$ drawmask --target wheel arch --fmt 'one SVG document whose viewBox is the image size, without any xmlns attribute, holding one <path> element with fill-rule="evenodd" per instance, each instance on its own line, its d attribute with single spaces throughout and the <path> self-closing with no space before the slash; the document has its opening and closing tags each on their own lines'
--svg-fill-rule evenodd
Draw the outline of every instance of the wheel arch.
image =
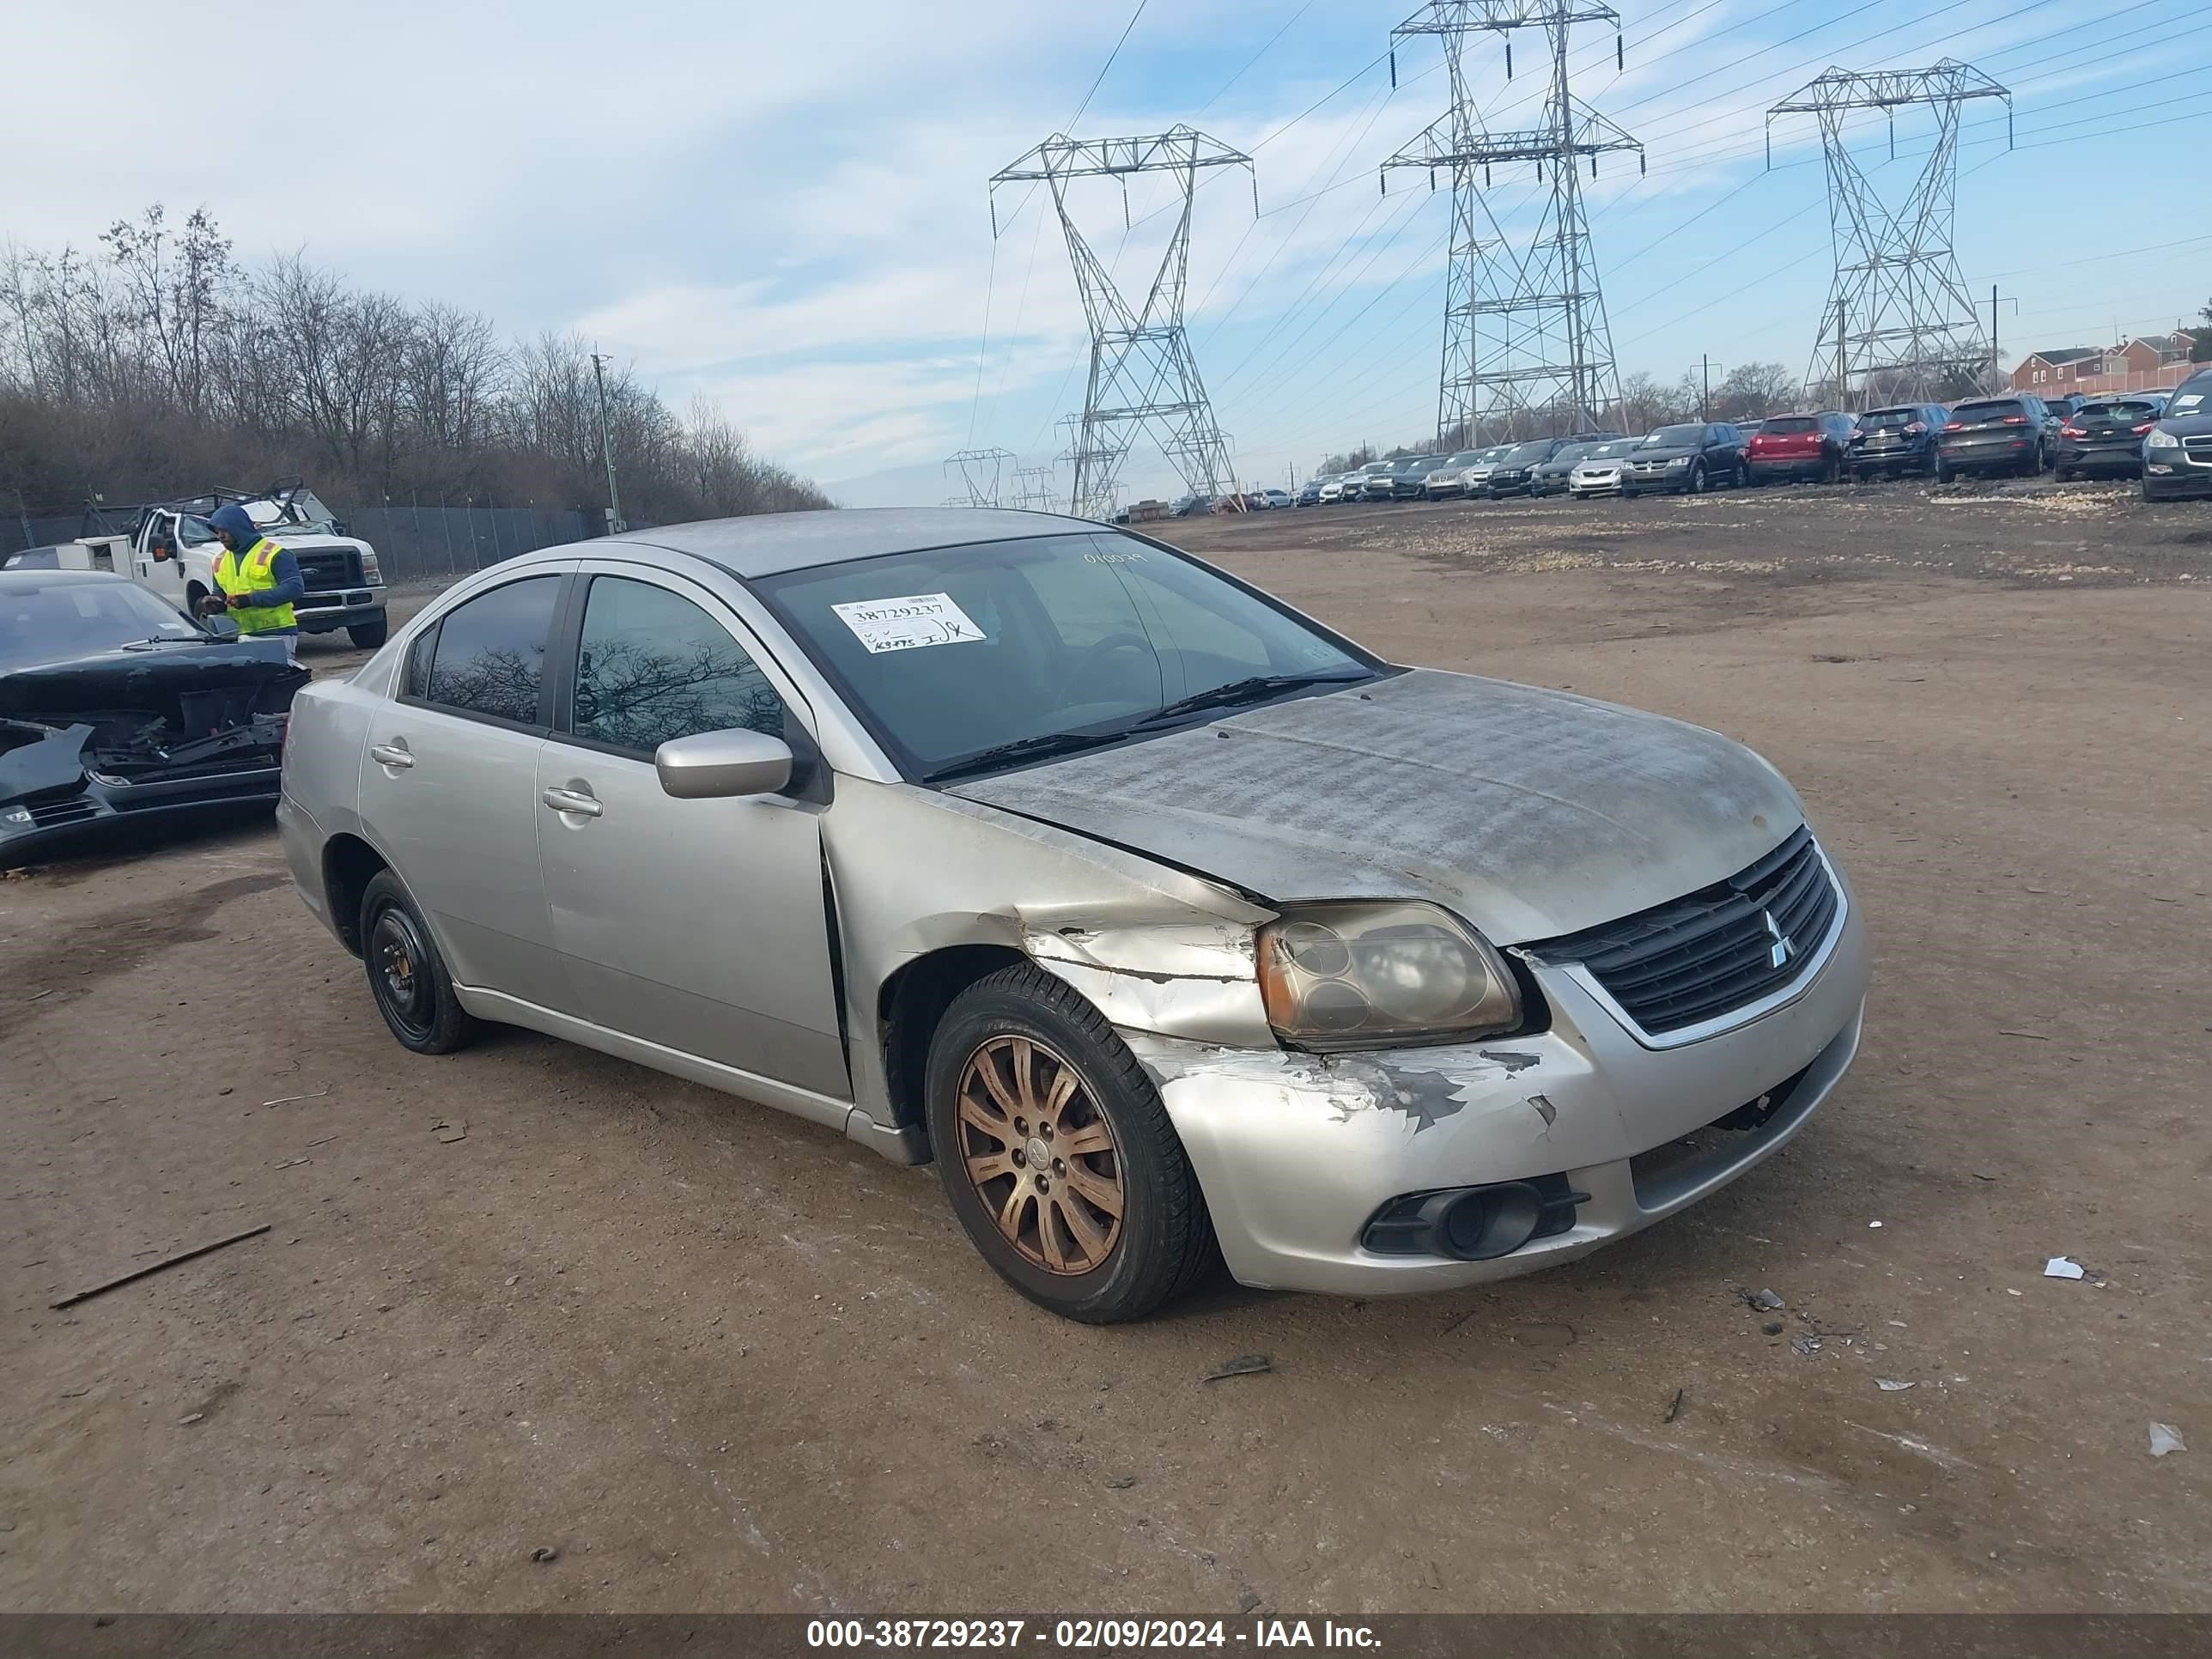
<svg viewBox="0 0 2212 1659">
<path fill-rule="evenodd" d="M 375 875 L 392 866 L 366 839 L 342 831 L 328 839 L 322 851 L 322 868 L 325 898 L 335 932 L 349 952 L 358 958 L 363 945 L 360 936 L 360 909 L 366 888 Z"/>
<path fill-rule="evenodd" d="M 887 1091 L 896 1128 L 919 1132 L 926 1142 L 925 1081 L 931 1040 L 946 1010 L 966 988 L 1006 967 L 1030 963 L 1033 959 L 1018 949 L 1004 944 L 966 943 L 934 949 L 902 965 L 878 988 L 876 1014 Z"/>
</svg>

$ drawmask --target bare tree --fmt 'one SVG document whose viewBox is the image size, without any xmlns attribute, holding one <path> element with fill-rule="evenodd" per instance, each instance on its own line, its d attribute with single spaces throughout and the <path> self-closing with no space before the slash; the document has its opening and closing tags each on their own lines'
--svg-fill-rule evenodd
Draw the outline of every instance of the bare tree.
<svg viewBox="0 0 2212 1659">
<path fill-rule="evenodd" d="M 121 282 L 118 321 L 130 332 L 137 368 L 167 396 L 194 416 L 204 413 L 209 374 L 217 336 L 224 324 L 238 274 L 230 259 L 231 243 L 222 236 L 204 207 L 194 210 L 179 233 L 167 228 L 165 209 L 158 203 L 148 208 L 138 222 L 118 220 L 100 236 Z M 135 388 L 142 393 L 155 389 L 151 384 Z"/>
<path fill-rule="evenodd" d="M 0 489 L 65 511 L 94 490 L 125 501 L 311 471 L 325 499 L 343 502 L 409 490 L 596 507 L 605 502 L 599 404 L 587 346 L 578 337 L 549 333 L 505 349 L 489 319 L 432 301 L 415 305 L 362 289 L 295 255 L 246 271 L 205 209 L 175 224 L 158 204 L 101 236 L 103 255 L 0 247 Z M 760 458 L 721 412 L 702 400 L 684 422 L 627 368 L 607 377 L 607 423 L 622 475 L 624 513 L 635 523 L 829 506 L 818 489 Z"/>
<path fill-rule="evenodd" d="M 1759 418 L 1788 412 L 1801 407 L 1806 395 L 1795 375 L 1780 362 L 1752 362 L 1732 369 L 1712 392 L 1712 407 L 1723 418 Z"/>
<path fill-rule="evenodd" d="M 331 465 L 359 479 L 389 474 L 410 326 L 405 307 L 389 296 L 349 289 L 335 274 L 308 266 L 296 255 L 277 259 L 259 284 L 264 317 L 289 378 L 289 398 Z"/>
<path fill-rule="evenodd" d="M 1623 430 L 1633 435 L 1682 418 L 1685 411 L 1681 386 L 1666 386 L 1647 372 L 1638 371 L 1622 377 L 1620 410 Z"/>
<path fill-rule="evenodd" d="M 410 449 L 445 487 L 465 487 L 474 483 L 475 462 L 495 434 L 507 362 L 490 321 L 477 314 L 431 301 L 416 311 L 406 340 L 402 373 Z"/>
</svg>

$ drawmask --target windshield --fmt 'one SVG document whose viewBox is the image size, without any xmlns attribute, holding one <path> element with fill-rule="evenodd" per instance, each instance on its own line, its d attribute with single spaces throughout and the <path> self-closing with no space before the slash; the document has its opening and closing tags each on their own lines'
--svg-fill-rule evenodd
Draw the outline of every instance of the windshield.
<svg viewBox="0 0 2212 1659">
<path fill-rule="evenodd" d="M 150 640 L 200 641 L 209 637 L 176 610 L 124 579 L 94 579 L 40 584 L 0 583 L 0 672 L 77 659 L 123 645 Z"/>
<path fill-rule="evenodd" d="M 1517 466 L 1532 465 L 1547 459 L 1553 447 L 1549 441 L 1534 441 L 1515 447 L 1504 459 L 1506 464 Z"/>
<path fill-rule="evenodd" d="M 1379 665 L 1204 567 L 1133 538 L 1100 532 L 899 554 L 762 579 L 754 585 L 908 775 L 925 779 L 995 769 L 984 752 L 1026 740 L 1110 741 L 1182 702 L 1268 677 L 1325 681 L 1372 678 Z M 1286 686 L 1231 696 L 1231 702 L 1257 702 L 1296 688 Z"/>
<path fill-rule="evenodd" d="M 1654 430 L 1641 441 L 1642 447 L 1696 447 L 1701 443 L 1705 428 L 1698 424 L 1684 424 L 1663 427 Z"/>
<path fill-rule="evenodd" d="M 1593 446 L 1583 459 L 1601 459 L 1617 457 L 1637 446 L 1640 440 L 1623 439 L 1603 442 Z"/>
<path fill-rule="evenodd" d="M 1593 453 L 1610 448 L 1610 446 L 1586 442 L 1565 444 L 1551 457 L 1551 465 L 1562 466 L 1578 461 Z"/>
</svg>

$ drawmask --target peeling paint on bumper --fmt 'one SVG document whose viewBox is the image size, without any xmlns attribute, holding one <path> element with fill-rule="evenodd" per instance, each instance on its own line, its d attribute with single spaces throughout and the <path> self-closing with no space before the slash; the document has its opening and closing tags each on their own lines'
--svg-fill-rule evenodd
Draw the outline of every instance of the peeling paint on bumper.
<svg viewBox="0 0 2212 1659">
<path fill-rule="evenodd" d="M 1552 969 L 1537 974 L 1554 1014 L 1550 1031 L 1504 1041 L 1323 1057 L 1272 1048 L 1218 1047 L 1125 1030 L 1122 1036 L 1154 1079 L 1198 1176 L 1231 1273 L 1250 1286 L 1364 1295 L 1438 1291 L 1512 1276 L 1577 1258 L 1715 1192 L 1785 1144 L 1829 1094 L 1856 1053 L 1869 965 L 1862 924 L 1854 910 L 1830 959 L 1792 1001 L 1728 1032 L 1671 1050 L 1647 1049 L 1572 980 Z M 1509 1256 L 1486 1261 L 1371 1254 L 1359 1244 L 1363 1227 L 1386 1200 L 1407 1193 L 1557 1174 L 1589 1194 L 1571 1231 L 1535 1241 Z M 1691 1134 L 1795 1077 L 1800 1081 L 1763 1127 L 1730 1133 L 1718 1154 L 1640 1182 L 1631 1161 Z"/>
</svg>

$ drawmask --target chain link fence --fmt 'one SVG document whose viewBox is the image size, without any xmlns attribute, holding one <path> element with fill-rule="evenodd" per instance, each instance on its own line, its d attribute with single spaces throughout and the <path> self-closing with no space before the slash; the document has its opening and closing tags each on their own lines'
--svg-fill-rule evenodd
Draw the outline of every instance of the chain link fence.
<svg viewBox="0 0 2212 1659">
<path fill-rule="evenodd" d="M 538 548 L 580 542 L 604 533 L 604 516 L 594 510 L 410 502 L 404 505 L 332 507 L 346 533 L 367 542 L 376 552 L 387 583 L 454 578 Z M 21 510 L 0 518 L 0 557 L 28 548 L 67 542 L 81 536 L 106 533 L 94 513 L 38 514 Z M 112 530 L 128 530 L 130 521 L 110 514 L 107 520 Z"/>
<path fill-rule="evenodd" d="M 605 533 L 602 516 L 586 510 L 463 505 L 411 504 L 334 509 L 349 534 L 367 541 L 376 551 L 387 583 L 455 577 L 539 548 L 577 542 Z"/>
</svg>

